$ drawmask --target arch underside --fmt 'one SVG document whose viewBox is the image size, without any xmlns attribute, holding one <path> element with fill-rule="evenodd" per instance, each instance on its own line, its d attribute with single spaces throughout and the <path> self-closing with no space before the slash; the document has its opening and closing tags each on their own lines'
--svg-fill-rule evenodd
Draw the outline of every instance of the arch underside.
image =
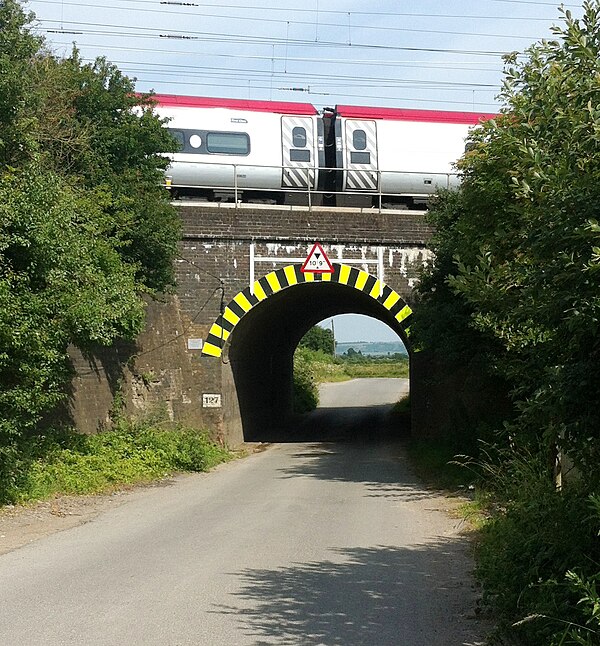
<svg viewBox="0 0 600 646">
<path fill-rule="evenodd" d="M 409 329 L 408 324 L 412 310 L 396 291 L 369 273 L 348 265 L 333 263 L 334 273 L 328 274 L 302 273 L 300 264 L 289 265 L 272 272 L 255 281 L 253 285 L 238 293 L 228 304 L 211 328 L 202 350 L 203 356 L 221 357 L 226 344 L 236 326 L 255 306 L 282 291 L 298 285 L 314 283 L 328 283 L 342 285 L 358 291 L 379 303 L 386 312 L 386 318 L 393 321 L 400 329 L 404 338 L 408 336 Z"/>
</svg>

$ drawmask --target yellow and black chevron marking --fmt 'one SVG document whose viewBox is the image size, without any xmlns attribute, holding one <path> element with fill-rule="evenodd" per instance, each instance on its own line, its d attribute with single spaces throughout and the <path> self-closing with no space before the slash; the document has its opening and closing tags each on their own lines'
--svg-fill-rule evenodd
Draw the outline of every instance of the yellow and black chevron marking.
<svg viewBox="0 0 600 646">
<path fill-rule="evenodd" d="M 367 272 L 349 266 L 333 263 L 334 274 L 324 274 L 302 273 L 300 264 L 287 266 L 272 272 L 254 282 L 253 295 L 249 287 L 236 295 L 225 308 L 223 313 L 212 326 L 203 347 L 202 354 L 220 358 L 223 349 L 234 328 L 244 315 L 256 305 L 275 293 L 301 283 L 318 282 L 332 282 L 342 284 L 364 292 L 386 308 L 402 326 L 406 334 L 408 334 L 407 320 L 413 312 L 399 294 Z"/>
</svg>

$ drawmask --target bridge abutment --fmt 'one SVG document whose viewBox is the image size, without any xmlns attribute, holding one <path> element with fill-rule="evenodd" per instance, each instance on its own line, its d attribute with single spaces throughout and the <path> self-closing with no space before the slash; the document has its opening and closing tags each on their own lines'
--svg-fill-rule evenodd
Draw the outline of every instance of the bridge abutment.
<svg viewBox="0 0 600 646">
<path fill-rule="evenodd" d="M 90 433 L 109 423 L 116 393 L 127 414 L 142 416 L 162 411 L 170 420 L 205 428 L 232 445 L 260 436 L 260 426 L 280 423 L 291 408 L 291 366 L 294 348 L 307 330 L 322 319 L 341 313 L 363 313 L 384 321 L 406 339 L 407 315 L 419 269 L 431 256 L 426 246 L 432 232 L 422 212 L 358 209 L 288 207 L 181 202 L 177 204 L 183 225 L 183 236 L 176 264 L 177 293 L 149 304 L 146 330 L 126 354 L 119 356 L 114 348 L 91 358 L 73 354 L 76 373 L 71 410 L 74 421 L 80 429 Z M 335 277 L 306 281 L 294 268 L 316 241 L 322 244 L 337 272 Z M 217 331 L 220 356 L 203 356 L 201 348 Z"/>
</svg>

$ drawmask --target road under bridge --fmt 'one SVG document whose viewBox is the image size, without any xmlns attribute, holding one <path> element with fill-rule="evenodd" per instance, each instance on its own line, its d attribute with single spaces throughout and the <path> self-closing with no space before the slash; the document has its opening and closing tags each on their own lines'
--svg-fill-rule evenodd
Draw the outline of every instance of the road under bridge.
<svg viewBox="0 0 600 646">
<path fill-rule="evenodd" d="M 433 258 L 426 246 L 433 232 L 422 211 L 233 204 L 181 201 L 176 204 L 183 224 L 183 236 L 176 264 L 177 288 L 174 294 L 148 303 L 148 326 L 136 343 L 85 357 L 73 351 L 74 378 L 71 414 L 78 427 L 90 432 L 107 423 L 117 390 L 128 414 L 141 415 L 157 412 L 173 420 L 207 428 L 233 445 L 247 439 L 259 439 L 265 430 L 281 424 L 292 412 L 292 354 L 303 335 L 317 322 L 337 314 L 354 313 L 370 316 L 389 325 L 404 342 L 411 355 L 411 388 L 414 416 L 423 421 L 432 404 L 427 379 L 429 367 L 412 352 L 409 333 L 414 289 L 421 267 Z M 303 273 L 299 269 L 314 243 L 321 243 L 335 270 L 330 274 Z"/>
</svg>

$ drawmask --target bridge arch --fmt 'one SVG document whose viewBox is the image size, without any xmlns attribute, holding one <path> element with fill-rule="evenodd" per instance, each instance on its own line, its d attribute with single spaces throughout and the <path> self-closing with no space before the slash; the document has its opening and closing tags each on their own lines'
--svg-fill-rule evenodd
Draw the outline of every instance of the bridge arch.
<svg viewBox="0 0 600 646">
<path fill-rule="evenodd" d="M 224 399 L 226 403 L 223 420 L 225 434 L 247 440 L 271 441 L 282 438 L 281 433 L 293 411 L 293 356 L 299 341 L 310 328 L 322 320 L 338 314 L 353 313 L 366 315 L 384 322 L 398 334 L 408 348 L 408 326 L 412 310 L 396 291 L 367 272 L 345 264 L 333 264 L 333 274 L 302 274 L 299 263 L 275 270 L 255 281 L 252 290 L 248 287 L 237 294 L 228 304 L 211 328 L 203 347 L 204 357 L 221 358 Z"/>
<path fill-rule="evenodd" d="M 235 328 L 246 315 L 256 306 L 283 290 L 304 284 L 317 283 L 326 283 L 342 285 L 358 291 L 372 299 L 387 311 L 394 322 L 393 326 L 403 339 L 408 350 L 409 317 L 413 314 L 411 308 L 395 290 L 369 273 L 345 264 L 333 263 L 334 272 L 329 274 L 302 273 L 300 264 L 289 265 L 269 273 L 254 282 L 252 288 L 248 287 L 234 296 L 212 326 L 202 349 L 203 356 L 221 357 L 226 344 Z"/>
</svg>

